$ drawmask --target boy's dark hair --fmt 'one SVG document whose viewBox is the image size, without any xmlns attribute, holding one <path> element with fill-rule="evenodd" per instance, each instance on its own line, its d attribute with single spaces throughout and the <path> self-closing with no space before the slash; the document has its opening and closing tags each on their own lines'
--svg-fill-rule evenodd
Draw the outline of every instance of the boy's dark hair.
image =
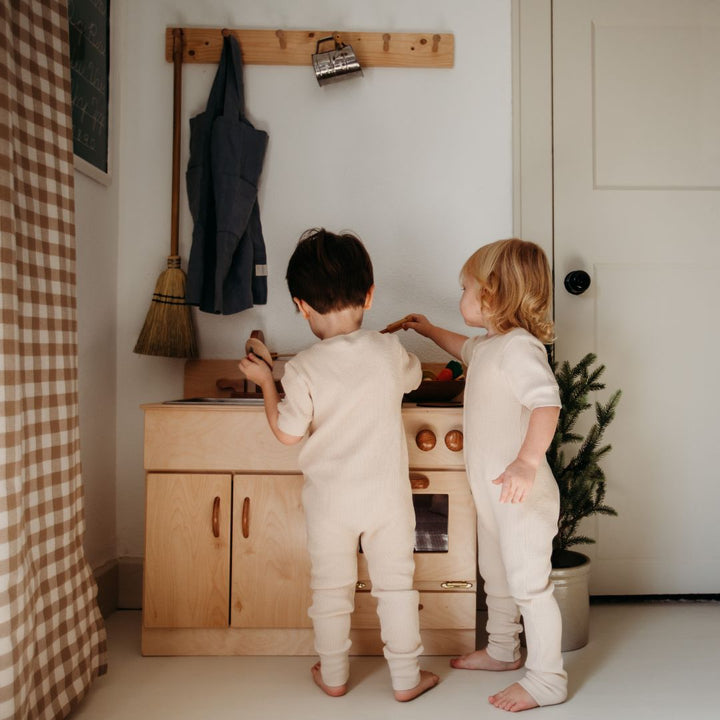
<svg viewBox="0 0 720 720">
<path fill-rule="evenodd" d="M 286 277 L 291 297 L 303 300 L 321 315 L 351 307 L 363 307 L 367 294 L 374 282 L 372 262 L 362 242 L 352 233 L 334 234 L 318 227 L 303 233 L 289 262 Z"/>
</svg>

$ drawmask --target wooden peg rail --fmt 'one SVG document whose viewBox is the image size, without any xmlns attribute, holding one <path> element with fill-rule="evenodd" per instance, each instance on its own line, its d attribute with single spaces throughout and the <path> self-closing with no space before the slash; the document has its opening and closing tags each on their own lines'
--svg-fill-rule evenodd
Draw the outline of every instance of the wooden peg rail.
<svg viewBox="0 0 720 720">
<path fill-rule="evenodd" d="M 451 68 L 454 64 L 454 35 L 450 33 L 394 33 L 311 30 L 257 30 L 210 28 L 183 28 L 183 63 L 219 63 L 224 33 L 231 32 L 240 42 L 244 64 L 281 65 L 311 65 L 311 56 L 315 53 L 318 40 L 331 36 L 339 41 L 351 45 L 361 67 L 414 67 Z M 166 61 L 172 62 L 173 28 L 166 28 Z M 332 49 L 333 45 L 329 41 L 320 46 L 320 51 Z"/>
</svg>

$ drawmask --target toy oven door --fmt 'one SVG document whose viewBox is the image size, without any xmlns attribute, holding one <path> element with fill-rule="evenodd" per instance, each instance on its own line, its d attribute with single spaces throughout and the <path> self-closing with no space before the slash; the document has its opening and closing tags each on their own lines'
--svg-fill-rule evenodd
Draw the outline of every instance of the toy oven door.
<svg viewBox="0 0 720 720">
<path fill-rule="evenodd" d="M 465 473 L 460 471 L 424 471 L 410 473 L 410 481 L 413 488 L 413 502 L 416 514 L 414 587 L 419 590 L 465 590 L 474 589 L 476 584 L 475 552 L 476 544 L 475 511 Z M 358 557 L 358 589 L 371 589 L 371 585 L 365 555 L 360 551 Z"/>
</svg>

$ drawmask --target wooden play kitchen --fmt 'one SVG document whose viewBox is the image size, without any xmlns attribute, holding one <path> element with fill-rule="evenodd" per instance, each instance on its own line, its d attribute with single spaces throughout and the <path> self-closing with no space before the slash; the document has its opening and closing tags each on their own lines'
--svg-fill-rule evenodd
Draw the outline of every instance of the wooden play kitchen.
<svg viewBox="0 0 720 720">
<path fill-rule="evenodd" d="M 142 647 L 144 655 L 314 655 L 312 627 L 306 612 L 310 604 L 309 571 L 301 497 L 303 479 L 296 464 L 300 446 L 287 447 L 277 442 L 267 425 L 261 401 L 218 386 L 240 376 L 236 360 L 196 360 L 187 362 L 184 397 L 188 400 L 145 405 L 144 464 L 146 472 L 146 531 Z M 415 586 L 420 592 L 420 627 L 426 655 L 452 655 L 475 650 L 476 584 L 475 513 L 462 461 L 462 408 L 407 404 L 402 407 L 411 465 L 408 481 L 412 486 L 417 518 L 417 534 Z M 352 654 L 382 654 L 382 645 L 366 562 L 359 551 L 357 589 L 351 631 Z"/>
<path fill-rule="evenodd" d="M 142 648 L 143 655 L 197 655 L 314 654 L 312 628 L 307 612 L 310 603 L 309 572 L 301 494 L 303 479 L 298 467 L 299 446 L 287 447 L 277 442 L 268 427 L 257 388 L 248 388 L 234 360 L 189 360 L 186 367 L 184 401 L 144 405 L 144 465 L 146 473 L 146 520 Z M 406 405 L 403 412 L 410 457 L 409 481 L 413 490 L 418 525 L 415 582 L 419 591 L 421 632 L 426 654 L 460 654 L 475 648 L 476 578 L 475 514 L 463 466 L 461 408 Z M 166 28 L 166 59 L 173 64 L 218 62 L 225 35 L 232 34 L 241 43 L 244 64 L 310 65 L 320 39 L 331 36 L 337 46 L 352 45 L 357 59 L 363 67 L 453 67 L 455 41 L 451 33 L 405 33 L 274 29 Z M 382 643 L 364 555 L 359 550 L 356 601 L 351 630 L 354 654 L 382 654 Z M 275 362 L 278 379 L 282 362 Z"/>
</svg>

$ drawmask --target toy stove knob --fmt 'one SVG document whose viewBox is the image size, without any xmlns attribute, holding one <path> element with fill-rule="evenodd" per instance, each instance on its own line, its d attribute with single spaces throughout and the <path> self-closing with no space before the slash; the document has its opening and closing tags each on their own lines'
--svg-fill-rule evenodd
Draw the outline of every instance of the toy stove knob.
<svg viewBox="0 0 720 720">
<path fill-rule="evenodd" d="M 448 449 L 454 452 L 458 452 L 463 450 L 463 433 L 459 430 L 450 430 L 445 436 L 445 443 Z"/>
<path fill-rule="evenodd" d="M 432 450 L 436 444 L 436 437 L 433 431 L 429 429 L 422 429 L 417 434 L 415 439 L 417 447 L 422 451 L 426 452 Z"/>
</svg>

